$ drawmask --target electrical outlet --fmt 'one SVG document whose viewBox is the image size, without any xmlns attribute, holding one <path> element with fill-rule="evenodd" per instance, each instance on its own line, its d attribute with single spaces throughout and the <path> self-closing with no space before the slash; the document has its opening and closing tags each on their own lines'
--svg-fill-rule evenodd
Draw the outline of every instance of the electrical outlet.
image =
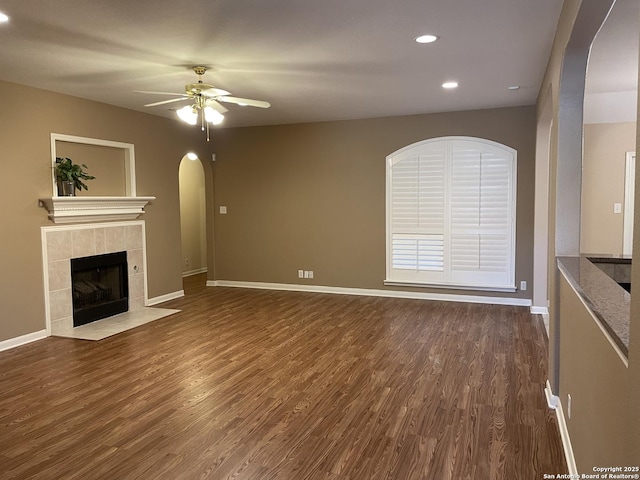
<svg viewBox="0 0 640 480">
<path fill-rule="evenodd" d="M 220 206 L 219 209 L 220 214 L 227 214 L 227 207 L 225 206 Z"/>
<path fill-rule="evenodd" d="M 525 281 L 521 281 L 520 284 L 520 290 L 522 291 L 526 291 L 527 289 L 527 282 Z"/>
<path fill-rule="evenodd" d="M 571 417 L 571 413 L 572 399 L 570 394 L 568 394 L 567 397 L 567 413 L 569 420 Z"/>
<path fill-rule="evenodd" d="M 621 214 L 622 212 L 622 204 L 620 203 L 614 203 L 614 208 L 613 210 L 614 214 Z"/>
<path fill-rule="evenodd" d="M 185 258 L 184 261 L 184 265 L 185 267 L 190 265 L 190 261 L 189 258 Z"/>
<path fill-rule="evenodd" d="M 308 278 L 313 279 L 314 277 L 314 273 L 313 271 L 309 271 L 308 274 Z"/>
<path fill-rule="evenodd" d="M 298 270 L 298 278 L 304 278 L 304 271 L 302 270 Z"/>
</svg>

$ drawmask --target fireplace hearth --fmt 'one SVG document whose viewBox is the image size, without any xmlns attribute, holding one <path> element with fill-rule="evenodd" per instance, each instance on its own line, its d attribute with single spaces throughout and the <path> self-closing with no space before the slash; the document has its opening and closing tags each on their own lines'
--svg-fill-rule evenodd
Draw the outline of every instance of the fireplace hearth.
<svg viewBox="0 0 640 480">
<path fill-rule="evenodd" d="M 123 251 L 112 253 L 71 259 L 72 300 L 73 308 L 73 326 L 75 327 L 125 312 L 129 311 L 127 253 Z"/>
</svg>

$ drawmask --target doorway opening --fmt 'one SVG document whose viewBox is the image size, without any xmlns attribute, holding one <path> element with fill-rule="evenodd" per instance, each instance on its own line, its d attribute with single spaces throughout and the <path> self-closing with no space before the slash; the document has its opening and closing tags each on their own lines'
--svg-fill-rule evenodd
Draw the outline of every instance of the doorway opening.
<svg viewBox="0 0 640 480">
<path fill-rule="evenodd" d="M 196 154 L 190 153 L 184 156 L 180 162 L 179 171 L 180 214 L 181 222 L 181 243 L 183 264 L 182 269 L 183 278 L 188 279 L 188 285 L 195 284 L 204 286 L 206 282 L 207 262 L 206 204 L 205 172 L 202 163 Z"/>
</svg>

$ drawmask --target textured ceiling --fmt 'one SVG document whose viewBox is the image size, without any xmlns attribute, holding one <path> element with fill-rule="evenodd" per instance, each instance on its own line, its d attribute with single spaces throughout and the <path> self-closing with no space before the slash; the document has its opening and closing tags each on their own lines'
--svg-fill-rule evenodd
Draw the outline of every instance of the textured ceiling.
<svg viewBox="0 0 640 480">
<path fill-rule="evenodd" d="M 640 4 L 640 0 L 617 0 L 604 24 L 594 40 L 590 54 L 586 86 L 587 93 L 604 93 L 613 92 L 636 91 L 638 82 L 638 63 Z"/>
<path fill-rule="evenodd" d="M 11 16 L 11 22 L 0 26 L 0 79 L 64 93 L 159 115 L 176 116 L 170 109 L 181 104 L 144 108 L 144 104 L 169 98 L 133 93 L 137 90 L 183 92 L 184 85 L 198 79 L 189 68 L 195 64 L 211 67 L 204 80 L 237 96 L 270 101 L 272 107 L 267 110 L 229 105 L 225 126 L 242 126 L 374 117 L 533 104 L 536 99 L 553 40 L 562 0 L 341 0 L 168 0 L 142 1 L 120 0 L 0 0 L 0 10 Z M 441 36 L 439 42 L 419 46 L 412 39 L 427 32 Z M 456 91 L 444 91 L 440 85 L 451 78 L 461 83 Z M 520 90 L 507 90 L 509 85 L 521 85 Z"/>
</svg>

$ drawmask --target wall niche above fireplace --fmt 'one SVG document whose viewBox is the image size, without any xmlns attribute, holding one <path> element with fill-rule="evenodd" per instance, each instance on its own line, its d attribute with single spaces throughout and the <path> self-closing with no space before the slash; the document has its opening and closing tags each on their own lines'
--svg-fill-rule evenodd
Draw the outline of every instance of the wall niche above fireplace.
<svg viewBox="0 0 640 480">
<path fill-rule="evenodd" d="M 45 207 L 49 213 L 48 217 L 55 223 L 82 223 L 109 220 L 134 220 L 144 213 L 144 206 L 156 198 L 151 196 L 137 196 L 135 172 L 135 153 L 133 144 L 53 133 L 51 133 L 51 163 L 52 197 L 40 198 L 40 206 Z M 91 195 L 82 191 L 79 196 L 69 197 L 58 196 L 57 182 L 55 176 L 55 159 L 60 156 L 69 156 L 75 163 L 88 165 L 88 171 L 98 177 L 89 184 L 89 190 L 93 189 L 100 195 Z M 100 183 L 100 175 L 104 181 Z"/>
</svg>

